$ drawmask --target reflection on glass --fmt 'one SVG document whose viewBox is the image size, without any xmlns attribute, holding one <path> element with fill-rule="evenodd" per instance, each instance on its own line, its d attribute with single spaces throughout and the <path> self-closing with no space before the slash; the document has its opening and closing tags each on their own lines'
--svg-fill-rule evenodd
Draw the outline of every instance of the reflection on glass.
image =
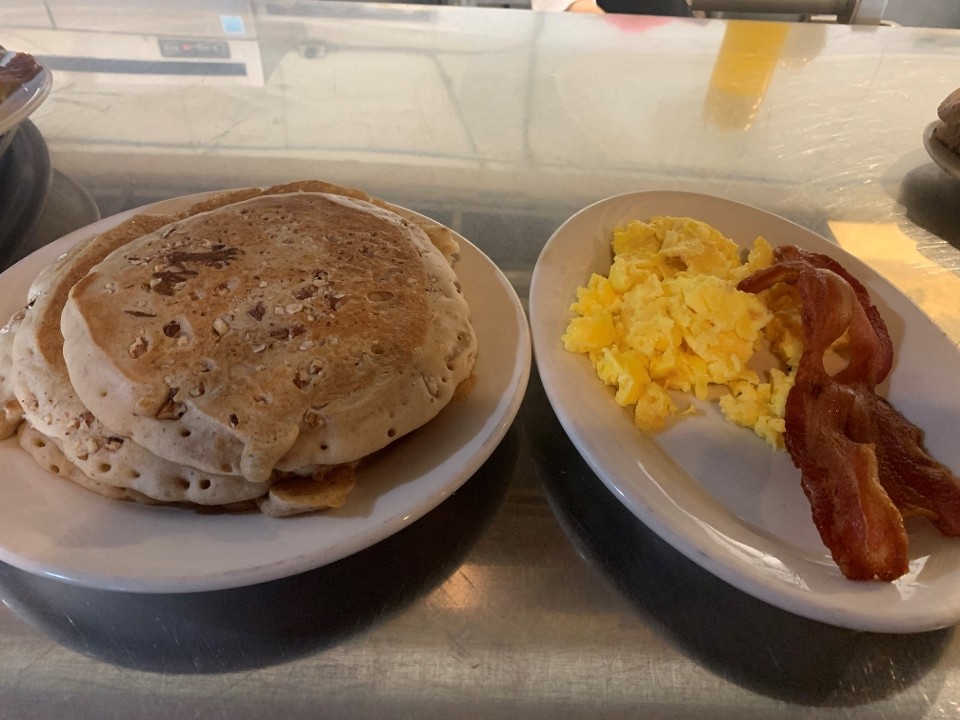
<svg viewBox="0 0 960 720">
<path fill-rule="evenodd" d="M 786 23 L 745 21 L 730 21 L 727 25 L 708 88 L 704 110 L 706 121 L 722 130 L 747 130 L 752 126 L 771 80 L 790 26 Z"/>
<path fill-rule="evenodd" d="M 960 342 L 960 314 L 957 309 L 956 298 L 960 297 L 960 279 L 955 274 L 939 272 L 936 266 L 918 250 L 916 241 L 907 236 L 896 223 L 878 223 L 831 220 L 828 224 L 839 245 L 865 262 L 891 282 L 902 292 L 922 308 L 947 335 L 956 342 Z"/>
</svg>

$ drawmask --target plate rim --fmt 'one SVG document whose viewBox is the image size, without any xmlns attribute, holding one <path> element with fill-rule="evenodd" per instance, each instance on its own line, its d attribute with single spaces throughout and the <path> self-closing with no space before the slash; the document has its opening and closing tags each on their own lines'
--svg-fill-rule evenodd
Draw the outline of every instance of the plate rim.
<svg viewBox="0 0 960 720">
<path fill-rule="evenodd" d="M 418 502 L 393 512 L 384 522 L 346 536 L 332 546 L 311 552 L 287 553 L 283 560 L 219 572 L 173 578 L 165 576 L 132 577 L 127 573 L 117 573 L 67 567 L 41 558 L 25 557 L 0 544 L 0 560 L 31 574 L 91 589 L 156 594 L 211 591 L 243 587 L 291 576 L 325 566 L 361 551 L 395 534 L 436 508 L 473 476 L 500 444 L 515 420 L 525 395 L 532 367 L 532 342 L 525 312 L 516 291 L 500 268 L 479 248 L 457 232 L 451 229 L 463 252 L 464 248 L 503 292 L 502 300 L 513 309 L 512 320 L 516 323 L 517 341 L 512 366 L 503 377 L 504 392 L 491 414 L 483 417 L 477 435 L 448 453 L 452 457 L 474 444 L 472 450 L 448 480 L 440 483 Z M 0 274 L 0 283 L 22 271 L 24 265 L 39 263 L 37 272 L 76 243 L 116 225 L 132 215 L 149 212 L 163 213 L 182 208 L 224 191 L 215 190 L 170 198 L 120 212 L 73 231 L 28 255 Z M 118 501 L 98 496 L 56 477 L 67 493 L 79 491 L 102 503 L 101 507 L 113 509 Z M 279 521 L 320 521 L 323 512 Z M 399 209 L 430 219 L 419 213 L 395 204 Z M 130 503 L 136 511 L 152 509 Z M 426 472 L 409 481 L 422 480 Z M 29 284 L 35 275 L 24 278 Z M 477 316 L 473 304 L 470 313 Z M 17 443 L 14 438 L 2 442 Z"/>
<path fill-rule="evenodd" d="M 717 202 L 729 209 L 737 209 L 755 214 L 769 222 L 790 226 L 796 231 L 827 244 L 856 265 L 850 269 L 857 273 L 865 271 L 871 281 L 883 284 L 887 292 L 907 303 L 917 312 L 945 339 L 946 335 L 924 311 L 886 279 L 857 258 L 823 236 L 777 214 L 717 194 L 659 189 L 646 189 L 609 196 L 590 204 L 573 214 L 556 229 L 540 253 L 531 279 L 528 309 L 535 357 L 546 395 L 564 430 L 579 453 L 608 490 L 634 515 L 675 549 L 707 571 L 752 596 L 796 615 L 850 629 L 892 633 L 903 633 L 933 630 L 955 624 L 960 617 L 960 598 L 938 608 L 938 612 L 915 617 L 889 616 L 881 612 L 864 615 L 861 608 L 817 601 L 818 593 L 771 580 L 775 573 L 757 573 L 756 566 L 739 567 L 728 558 L 718 558 L 715 549 L 688 537 L 678 536 L 676 528 L 671 526 L 668 518 L 662 517 L 640 497 L 636 497 L 618 478 L 611 476 L 596 447 L 597 443 L 581 436 L 549 360 L 567 353 L 559 344 L 559 337 L 546 336 L 545 321 L 541 316 L 549 289 L 544 286 L 544 267 L 559 237 L 579 218 L 600 213 L 608 206 L 637 199 L 678 199 L 688 202 Z M 863 593 L 864 589 L 885 588 L 887 584 L 871 583 L 861 584 L 845 581 L 854 594 Z M 575 287 L 567 289 L 568 305 L 573 302 Z M 865 597 L 853 597 L 855 603 Z"/>
</svg>

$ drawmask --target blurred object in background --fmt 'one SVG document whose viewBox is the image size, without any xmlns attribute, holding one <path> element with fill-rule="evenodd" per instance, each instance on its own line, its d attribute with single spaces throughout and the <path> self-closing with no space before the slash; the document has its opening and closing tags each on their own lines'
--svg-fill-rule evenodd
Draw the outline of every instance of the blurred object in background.
<svg viewBox="0 0 960 720">
<path fill-rule="evenodd" d="M 597 0 L 599 7 L 608 13 L 635 14 L 665 16 L 688 16 L 692 17 L 693 13 L 685 0 Z"/>
<path fill-rule="evenodd" d="M 790 26 L 784 23 L 768 22 L 755 22 L 732 20 L 727 24 L 707 92 L 704 112 L 706 121 L 723 130 L 746 130 L 753 124 L 777 65 Z"/>
<path fill-rule="evenodd" d="M 691 0 L 693 9 L 704 14 L 708 17 L 749 19 L 762 18 L 774 20 L 832 22 L 847 24 L 877 25 L 882 21 L 888 0 Z"/>
<path fill-rule="evenodd" d="M 924 27 L 960 28 L 960 3 L 954 1 L 932 0 L 691 0 L 692 9 L 708 17 L 715 18 L 763 19 L 774 20 L 828 22 L 863 25 L 898 25 Z"/>
<path fill-rule="evenodd" d="M 687 0 L 532 0 L 532 9 L 539 11 L 566 11 L 582 13 L 600 13 L 646 15 L 651 16 L 667 16 L 692 17 L 693 13 L 690 8 Z"/>
</svg>

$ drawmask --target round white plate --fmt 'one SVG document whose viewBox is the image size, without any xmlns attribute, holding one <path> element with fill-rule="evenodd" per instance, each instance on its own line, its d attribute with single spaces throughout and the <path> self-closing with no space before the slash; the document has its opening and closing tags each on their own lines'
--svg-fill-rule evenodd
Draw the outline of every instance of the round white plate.
<svg viewBox="0 0 960 720">
<path fill-rule="evenodd" d="M 44 100 L 50 92 L 52 85 L 52 74 L 46 66 L 37 61 L 41 68 L 39 73 L 30 80 L 25 83 L 0 104 L 0 136 L 27 118 Z M 0 52 L 0 58 L 5 57 L 4 53 Z"/>
<path fill-rule="evenodd" d="M 540 255 L 532 279 L 529 308 L 536 361 L 547 395 L 569 437 L 598 477 L 643 522 L 681 552 L 711 572 L 744 591 L 793 613 L 844 627 L 885 632 L 911 632 L 947 626 L 960 619 L 960 538 L 943 538 L 927 524 L 909 525 L 911 549 L 910 573 L 893 583 L 849 581 L 842 576 L 817 534 L 795 468 L 786 452 L 775 452 L 751 432 L 724 421 L 715 405 L 701 406 L 703 413 L 684 418 L 661 434 L 647 435 L 633 425 L 631 412 L 615 404 L 611 389 L 601 384 L 586 356 L 565 351 L 561 342 L 577 287 L 586 284 L 591 272 L 607 274 L 611 260 L 610 240 L 613 229 L 626 221 L 658 215 L 688 216 L 707 222 L 746 248 L 759 233 L 774 245 L 792 244 L 837 258 L 866 285 L 890 328 L 897 360 L 890 379 L 881 389 L 906 416 L 925 430 L 930 453 L 955 470 L 960 470 L 960 445 L 955 439 L 957 413 L 960 408 L 960 355 L 946 336 L 912 303 L 868 267 L 823 238 L 778 216 L 721 198 L 682 192 L 639 192 L 609 198 L 581 210 L 555 232 Z"/>
<path fill-rule="evenodd" d="M 935 121 L 928 124 L 925 128 L 923 135 L 923 143 L 928 153 L 937 165 L 938 165 L 948 174 L 954 178 L 960 180 L 960 155 L 952 151 L 932 135 L 940 121 Z"/>
<path fill-rule="evenodd" d="M 456 267 L 478 336 L 477 383 L 466 400 L 448 405 L 432 422 L 398 441 L 359 468 L 357 485 L 342 508 L 313 515 L 279 519 L 253 514 L 206 515 L 179 508 L 147 506 L 109 500 L 47 473 L 33 463 L 13 439 L 0 443 L 0 467 L 4 468 L 0 491 L 0 560 L 27 571 L 97 588 L 149 592 L 183 592 L 236 587 L 284 577 L 330 563 L 369 546 L 407 526 L 439 504 L 465 482 L 494 451 L 516 416 L 528 381 L 531 355 L 528 327 L 520 301 L 506 278 L 482 252 L 458 235 L 461 251 Z M 23 302 L 30 283 L 39 270 L 80 239 L 112 227 L 135 212 L 174 213 L 205 196 L 200 195 L 163 202 L 105 219 L 72 233 L 34 253 L 0 275 L 0 314 L 6 320 Z"/>
</svg>

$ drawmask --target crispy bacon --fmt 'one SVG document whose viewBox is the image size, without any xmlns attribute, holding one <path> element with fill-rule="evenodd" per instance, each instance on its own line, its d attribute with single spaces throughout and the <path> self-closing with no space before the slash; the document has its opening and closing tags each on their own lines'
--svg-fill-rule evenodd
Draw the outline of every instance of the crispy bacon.
<svg viewBox="0 0 960 720">
<path fill-rule="evenodd" d="M 885 399 L 874 394 L 862 396 L 848 418 L 846 433 L 854 442 L 873 442 L 880 480 L 891 499 L 904 516 L 925 516 L 943 535 L 960 536 L 960 481 L 950 470 L 927 453 L 923 444 L 923 431 L 908 421 Z"/>
<path fill-rule="evenodd" d="M 742 281 L 737 287 L 746 292 L 757 293 L 781 281 L 796 285 L 801 294 L 806 349 L 816 353 L 821 365 L 823 354 L 849 328 L 849 364 L 834 378 L 841 383 L 863 383 L 872 389 L 886 377 L 892 367 L 893 357 L 892 344 L 885 324 L 876 307 L 872 305 L 866 288 L 837 262 L 828 256 L 804 251 L 790 245 L 775 249 L 775 263 Z M 817 342 L 817 347 L 810 347 L 811 338 Z"/>
<path fill-rule="evenodd" d="M 831 258 L 786 246 L 776 250 L 774 264 L 739 283 L 739 289 L 756 294 L 782 281 L 796 286 L 801 299 L 805 346 L 785 409 L 785 443 L 795 465 L 801 470 L 801 483 L 822 539 L 846 578 L 894 580 L 908 570 L 908 545 L 902 514 L 924 515 L 946 534 L 960 535 L 960 480 L 925 452 L 921 431 L 873 391 L 892 368 L 893 352 L 889 335 L 878 310 L 871 303 L 867 289 Z M 833 377 L 824 369 L 824 354 L 847 331 L 850 362 Z"/>
</svg>

